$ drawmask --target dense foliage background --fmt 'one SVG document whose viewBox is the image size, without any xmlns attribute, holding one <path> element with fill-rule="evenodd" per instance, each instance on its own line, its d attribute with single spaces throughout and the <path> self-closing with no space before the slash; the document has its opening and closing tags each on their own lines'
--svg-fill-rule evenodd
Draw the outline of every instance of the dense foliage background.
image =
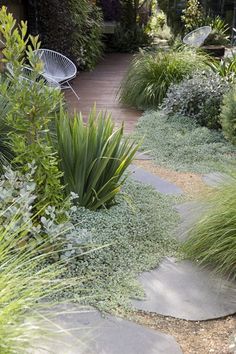
<svg viewBox="0 0 236 354">
<path fill-rule="evenodd" d="M 30 9 L 33 15 L 30 21 L 30 32 L 35 34 L 40 33 L 40 37 L 42 41 L 42 46 L 61 52 L 72 59 L 79 67 L 87 69 L 92 69 L 101 55 L 103 46 L 101 38 L 102 36 L 102 12 L 98 7 L 87 0 L 71 0 L 67 1 L 63 0 L 38 0 L 36 5 L 32 5 Z"/>
</svg>

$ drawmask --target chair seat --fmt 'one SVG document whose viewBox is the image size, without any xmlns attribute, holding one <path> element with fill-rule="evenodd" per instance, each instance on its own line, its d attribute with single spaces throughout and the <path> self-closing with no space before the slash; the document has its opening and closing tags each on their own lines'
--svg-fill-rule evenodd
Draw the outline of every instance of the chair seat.
<svg viewBox="0 0 236 354">
<path fill-rule="evenodd" d="M 209 26 L 202 26 L 204 27 L 200 27 L 189 33 L 183 38 L 183 42 L 188 45 L 196 47 L 200 47 L 204 42 L 211 32 L 212 30 L 213 29 Z"/>
<path fill-rule="evenodd" d="M 49 82 L 57 82 L 62 90 L 68 88 L 74 93 L 78 100 L 80 99 L 77 93 L 70 84 L 69 81 L 76 77 L 77 73 L 77 69 L 74 63 L 68 58 L 60 53 L 54 51 L 49 49 L 39 49 L 34 52 L 43 63 L 43 69 L 42 76 Z"/>
<path fill-rule="evenodd" d="M 47 78 L 50 79 L 50 78 L 58 82 L 58 83 L 71 80 L 72 79 L 76 76 L 77 70 L 76 66 L 75 65 L 71 60 L 60 53 L 47 49 L 40 49 L 35 51 L 36 54 L 43 63 L 44 67 L 43 75 Z"/>
</svg>

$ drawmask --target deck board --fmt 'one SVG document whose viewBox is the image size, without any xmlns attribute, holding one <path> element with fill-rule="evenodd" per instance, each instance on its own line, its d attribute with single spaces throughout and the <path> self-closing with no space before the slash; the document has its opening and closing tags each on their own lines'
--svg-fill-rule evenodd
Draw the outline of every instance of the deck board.
<svg viewBox="0 0 236 354">
<path fill-rule="evenodd" d="M 96 103 L 97 110 L 101 110 L 111 112 L 117 126 L 119 126 L 123 120 L 125 124 L 125 132 L 128 133 L 132 132 L 139 117 L 141 116 L 142 112 L 135 109 L 131 109 L 123 106 L 119 103 L 117 95 L 122 80 L 126 73 L 133 56 L 132 54 L 127 54 L 113 53 L 111 54 L 107 54 L 101 62 L 97 66 L 93 72 L 82 72 L 72 81 L 72 85 L 75 90 L 80 96 L 80 100 L 78 101 L 73 93 L 69 90 L 65 91 L 66 100 L 68 104 L 68 108 L 71 113 L 75 110 L 81 112 L 86 119 L 92 107 Z"/>
</svg>

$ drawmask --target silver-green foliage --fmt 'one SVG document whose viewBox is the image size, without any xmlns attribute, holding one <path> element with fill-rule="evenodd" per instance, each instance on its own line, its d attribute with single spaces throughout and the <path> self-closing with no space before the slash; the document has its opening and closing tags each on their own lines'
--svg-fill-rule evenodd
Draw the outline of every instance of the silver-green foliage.
<svg viewBox="0 0 236 354">
<path fill-rule="evenodd" d="M 208 207 L 204 214 L 190 232 L 190 237 L 183 246 L 183 250 L 188 258 L 194 260 L 203 265 L 209 265 L 218 272 L 234 277 L 236 277 L 236 215 L 235 211 L 236 207 L 236 178 L 234 173 L 234 176 L 205 196 L 205 202 Z"/>
<path fill-rule="evenodd" d="M 222 133 L 214 130 L 209 130 L 208 128 L 199 126 L 196 122 L 180 115 L 169 116 L 160 111 L 156 112 L 147 112 L 139 121 L 137 126 L 136 137 L 141 137 L 145 136 L 143 142 L 142 149 L 148 150 L 158 164 L 181 171 L 189 171 L 203 173 L 207 173 L 213 171 L 224 170 L 226 163 L 234 163 L 236 154 L 236 149 L 224 139 Z"/>
<path fill-rule="evenodd" d="M 224 134 L 227 139 L 234 144 L 236 144 L 236 86 L 234 86 L 225 96 L 223 102 L 221 113 L 221 122 Z"/>
<path fill-rule="evenodd" d="M 143 295 L 137 280 L 137 274 L 142 271 L 149 270 L 158 265 L 163 256 L 174 254 L 178 248 L 177 243 L 172 237 L 171 232 L 178 220 L 178 213 L 172 208 L 172 204 L 177 202 L 171 197 L 162 195 L 158 193 L 151 187 L 143 185 L 128 179 L 123 188 L 123 193 L 118 195 L 116 204 L 108 209 L 100 209 L 96 211 L 91 211 L 81 207 L 75 207 L 71 214 L 71 219 L 77 230 L 70 236 L 78 239 L 78 234 L 81 235 L 81 230 L 85 230 L 84 235 L 84 242 L 94 249 L 97 246 L 101 246 L 94 252 L 89 252 L 71 263 L 71 267 L 66 276 L 80 276 L 86 274 L 89 281 L 87 285 L 89 296 L 85 301 L 105 311 L 116 311 L 120 308 L 130 307 L 130 298 Z M 70 296 L 69 292 L 65 292 L 65 296 Z"/>
<path fill-rule="evenodd" d="M 47 205 L 41 210 L 40 217 L 35 215 L 35 200 L 37 199 L 36 188 L 36 184 L 34 180 L 34 176 L 37 166 L 29 164 L 28 168 L 29 172 L 23 175 L 19 171 L 15 171 L 8 167 L 6 168 L 4 173 L 0 178 L 0 208 L 1 212 L 0 217 L 0 232 L 6 232 L 10 224 L 11 226 L 10 230 L 18 239 L 19 243 L 27 243 L 31 244 L 31 242 L 40 244 L 43 240 L 51 245 L 55 245 L 55 240 L 58 236 L 57 244 L 61 235 L 72 226 L 67 222 L 58 222 L 62 214 L 65 220 L 66 211 L 62 209 L 57 211 L 54 206 Z"/>
<path fill-rule="evenodd" d="M 167 92 L 167 95 L 163 102 L 164 111 L 168 114 L 178 114 L 187 116 L 193 118 L 201 125 L 211 128 L 220 128 L 219 116 L 220 116 L 221 105 L 223 100 L 223 95 L 228 91 L 230 87 L 227 81 L 215 73 L 206 71 L 194 74 L 193 76 L 185 79 L 178 84 L 171 85 Z"/>
<path fill-rule="evenodd" d="M 61 162 L 61 168 L 63 172 L 63 177 L 68 193 L 73 192 L 78 195 L 78 203 L 82 206 L 95 210 L 100 207 L 111 205 L 116 195 L 120 190 L 125 180 L 123 174 L 131 162 L 138 148 L 138 144 L 123 136 L 123 126 L 115 131 L 111 115 L 100 112 L 97 115 L 95 107 L 90 114 L 86 125 L 81 114 L 69 119 L 68 115 L 62 112 L 57 122 L 58 149 Z"/>
<path fill-rule="evenodd" d="M 67 278 L 65 282 L 62 278 L 66 271 L 65 264 L 58 258 L 58 251 L 64 248 L 63 232 L 69 230 L 65 224 L 58 225 L 55 220 L 55 210 L 45 205 L 44 214 L 36 227 L 35 222 L 38 216 L 34 214 L 32 206 L 35 199 L 35 183 L 33 179 L 34 167 L 32 167 L 32 172 L 24 176 L 8 168 L 0 181 L 0 308 L 0 353 L 5 354 L 25 354 L 33 345 L 35 352 L 39 350 L 39 346 L 50 334 L 43 320 L 47 318 L 50 322 L 52 321 L 50 312 L 51 306 L 55 304 L 50 302 L 49 298 L 57 295 L 59 291 L 75 288 L 79 281 Z M 56 250 L 50 245 L 58 245 Z M 48 261 L 53 259 L 53 263 Z"/>
<path fill-rule="evenodd" d="M 205 68 L 206 57 L 202 54 L 186 48 L 181 47 L 177 50 L 163 51 L 160 50 L 154 53 L 143 52 L 134 59 L 122 84 L 120 92 L 120 100 L 127 105 L 139 108 L 157 108 L 158 106 L 163 100 L 170 85 L 174 83 L 178 83 L 188 75 L 196 71 L 198 69 Z"/>
</svg>

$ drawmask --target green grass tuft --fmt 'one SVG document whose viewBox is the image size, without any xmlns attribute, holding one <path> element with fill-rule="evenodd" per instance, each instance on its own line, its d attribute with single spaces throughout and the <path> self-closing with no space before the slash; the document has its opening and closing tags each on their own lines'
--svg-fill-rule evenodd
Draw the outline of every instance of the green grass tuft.
<svg viewBox="0 0 236 354">
<path fill-rule="evenodd" d="M 218 272 L 236 278 L 236 204 L 236 173 L 235 175 L 210 193 L 205 196 L 205 202 L 208 208 L 204 214 L 190 232 L 190 236 L 183 246 L 183 251 L 188 258 L 204 265 L 209 265 Z"/>
<path fill-rule="evenodd" d="M 129 106 L 145 109 L 150 108 L 156 109 L 162 102 L 170 85 L 174 83 L 179 83 L 183 78 L 199 69 L 203 69 L 207 60 L 205 55 L 186 48 L 182 48 L 176 51 L 160 51 L 153 53 L 142 53 L 134 59 L 121 86 L 120 97 L 121 102 Z"/>
<path fill-rule="evenodd" d="M 158 165 L 162 165 L 168 168 L 171 168 L 178 171 L 202 173 L 208 173 L 214 171 L 224 171 L 228 164 L 234 164 L 236 153 L 236 148 L 225 140 L 221 132 L 216 131 L 200 126 L 189 117 L 175 116 L 169 117 L 160 111 L 156 112 L 148 112 L 139 120 L 135 135 L 140 138 L 144 136 L 144 140 L 142 149 L 148 151 Z"/>
</svg>

